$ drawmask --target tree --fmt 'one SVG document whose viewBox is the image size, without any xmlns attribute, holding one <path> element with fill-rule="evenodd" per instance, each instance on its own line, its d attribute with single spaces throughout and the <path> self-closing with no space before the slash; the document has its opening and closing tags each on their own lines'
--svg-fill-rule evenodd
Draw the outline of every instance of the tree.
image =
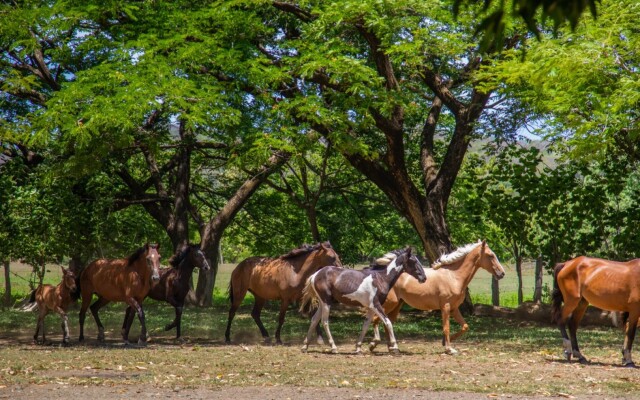
<svg viewBox="0 0 640 400">
<path fill-rule="evenodd" d="M 452 250 L 451 237 L 446 220 L 447 204 L 469 144 L 478 132 L 489 128 L 487 121 L 482 119 L 483 113 L 494 105 L 489 100 L 493 91 L 478 88 L 479 83 L 474 77 L 474 72 L 491 63 L 493 55 L 480 53 L 473 39 L 473 31 L 467 15 L 461 15 L 455 24 L 447 7 L 417 2 L 359 2 L 344 2 L 339 9 L 322 1 L 300 4 L 275 2 L 268 8 L 253 5 L 264 19 L 265 25 L 280 23 L 273 35 L 260 37 L 254 46 L 271 60 L 272 64 L 292 78 L 276 86 L 277 94 L 282 100 L 278 107 L 305 126 L 322 134 L 359 171 L 383 191 L 393 205 L 409 222 L 418 234 L 429 259 L 434 260 L 442 253 Z M 439 137 L 448 142 L 444 154 L 436 154 L 434 144 Z M 506 42 L 506 48 L 513 48 L 519 41 L 519 36 L 515 35 Z M 419 151 L 410 152 L 409 142 L 420 143 Z"/>
</svg>

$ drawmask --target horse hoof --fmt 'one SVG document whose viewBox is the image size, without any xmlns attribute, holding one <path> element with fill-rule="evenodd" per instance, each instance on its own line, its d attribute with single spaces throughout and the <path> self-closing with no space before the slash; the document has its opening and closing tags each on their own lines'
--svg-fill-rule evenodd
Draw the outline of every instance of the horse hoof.
<svg viewBox="0 0 640 400">
<path fill-rule="evenodd" d="M 338 354 L 338 349 L 336 348 L 332 348 L 330 352 L 332 353 L 330 354 Z"/>
<path fill-rule="evenodd" d="M 317 344 L 324 347 L 325 343 L 324 339 L 320 336 L 319 335 L 316 341 Z"/>
<path fill-rule="evenodd" d="M 395 347 L 397 348 L 389 348 L 389 352 L 393 355 L 399 355 L 400 353 L 400 352 L 399 348 Z"/>
<path fill-rule="evenodd" d="M 583 364 L 587 364 L 590 362 L 584 357 L 580 357 L 578 361 L 580 362 L 578 363 L 585 365 Z"/>
<path fill-rule="evenodd" d="M 570 351 L 564 350 L 563 352 L 564 356 L 567 361 L 571 361 L 572 356 L 572 352 Z"/>
<path fill-rule="evenodd" d="M 307 353 L 308 352 L 308 348 L 307 346 L 303 346 L 301 349 L 302 354 L 303 353 Z"/>
<path fill-rule="evenodd" d="M 632 362 L 629 362 L 623 365 L 624 368 L 636 368 L 635 363 L 631 361 Z"/>
<path fill-rule="evenodd" d="M 445 350 L 445 353 L 449 355 L 454 355 L 458 354 L 458 351 L 453 348 L 449 348 Z"/>
<path fill-rule="evenodd" d="M 80 343 L 84 342 L 84 336 L 79 336 L 78 340 Z"/>
<path fill-rule="evenodd" d="M 278 339 L 277 341 L 276 339 L 276 345 L 278 346 L 282 346 L 283 344 L 283 342 L 282 341 Z"/>
<path fill-rule="evenodd" d="M 138 342 L 138 346 L 145 347 L 147 345 L 147 341 L 145 340 L 139 339 Z"/>
</svg>

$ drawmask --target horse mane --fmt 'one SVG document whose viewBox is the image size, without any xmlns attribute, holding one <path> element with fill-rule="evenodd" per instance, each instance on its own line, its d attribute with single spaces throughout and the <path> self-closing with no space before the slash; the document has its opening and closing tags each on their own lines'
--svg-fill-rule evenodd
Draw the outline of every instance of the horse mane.
<svg viewBox="0 0 640 400">
<path fill-rule="evenodd" d="M 189 253 L 191 251 L 199 250 L 199 245 L 195 244 L 191 244 L 183 247 L 183 248 L 170 257 L 168 261 L 172 268 L 178 268 L 180 264 L 186 257 Z"/>
<path fill-rule="evenodd" d="M 151 248 L 156 248 L 157 246 L 158 245 L 147 244 L 149 245 L 142 246 L 129 256 L 127 260 L 127 266 L 130 266 L 136 262 L 146 251 L 147 250 L 147 246 Z"/>
<path fill-rule="evenodd" d="M 288 253 L 280 256 L 279 259 L 288 259 L 296 257 L 303 254 L 307 254 L 318 249 L 322 246 L 322 243 L 319 243 L 315 245 L 304 244 L 298 248 L 292 250 Z"/>
<path fill-rule="evenodd" d="M 390 251 L 386 253 L 381 257 L 376 259 L 375 261 L 371 263 L 368 269 L 374 270 L 378 270 L 385 269 L 392 261 L 405 252 L 405 248 L 401 248 Z"/>
<path fill-rule="evenodd" d="M 444 254 L 439 257 L 432 266 L 433 269 L 437 269 L 444 265 L 449 265 L 461 259 L 467 255 L 476 248 L 482 244 L 482 241 L 479 241 L 475 243 L 471 243 L 458 248 L 452 252 L 448 254 Z"/>
</svg>

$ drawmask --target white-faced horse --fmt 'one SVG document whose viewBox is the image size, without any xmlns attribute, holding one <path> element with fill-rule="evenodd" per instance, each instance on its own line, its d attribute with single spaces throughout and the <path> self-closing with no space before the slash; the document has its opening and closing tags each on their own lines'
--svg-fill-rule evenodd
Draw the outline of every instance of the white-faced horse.
<svg viewBox="0 0 640 400">
<path fill-rule="evenodd" d="M 308 279 L 304 290 L 301 305 L 301 310 L 306 309 L 309 304 L 318 304 L 318 308 L 312 319 L 302 350 L 306 351 L 313 332 L 321 319 L 333 354 L 338 351 L 329 329 L 328 319 L 331 305 L 337 302 L 348 305 L 364 307 L 368 310 L 361 334 L 356 344 L 356 353 L 361 353 L 362 342 L 373 316 L 377 315 L 384 323 L 390 338 L 389 350 L 393 352 L 399 352 L 393 331 L 392 323 L 386 315 L 382 306 L 390 290 L 402 273 L 406 272 L 414 277 L 420 282 L 424 282 L 426 278 L 423 267 L 415 255 L 411 255 L 411 248 L 388 253 L 384 256 L 390 259 L 389 265 L 361 270 L 346 269 L 341 267 L 329 266 L 322 268 Z"/>
</svg>

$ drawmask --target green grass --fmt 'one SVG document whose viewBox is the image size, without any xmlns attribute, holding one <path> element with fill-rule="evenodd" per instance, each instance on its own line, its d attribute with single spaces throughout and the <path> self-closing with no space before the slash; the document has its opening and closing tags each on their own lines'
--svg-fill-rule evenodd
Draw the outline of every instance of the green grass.
<svg viewBox="0 0 640 400">
<path fill-rule="evenodd" d="M 500 293 L 500 305 L 506 307 L 517 307 L 517 278 L 514 267 L 508 264 L 503 264 L 506 271 L 505 278 L 499 281 Z M 483 270 L 479 270 L 469 286 L 473 303 L 491 304 L 491 275 Z M 12 263 L 11 270 L 19 276 L 11 275 L 12 293 L 15 302 L 21 300 L 31 292 L 28 283 L 30 267 L 24 264 Z M 216 285 L 214 292 L 214 301 L 218 303 L 225 302 L 228 283 L 235 264 L 223 264 L 219 267 Z M 525 263 L 523 270 L 523 293 L 525 301 L 532 299 L 534 287 L 534 272 L 532 263 Z M 51 265 L 47 269 L 44 282 L 55 285 L 61 280 L 60 266 Z M 545 273 L 543 281 L 547 294 L 552 286 L 552 277 Z M 4 274 L 0 279 L 1 295 L 4 291 Z M 194 270 L 194 282 L 197 282 L 198 271 Z M 250 294 L 246 297 L 250 298 Z"/>
</svg>

